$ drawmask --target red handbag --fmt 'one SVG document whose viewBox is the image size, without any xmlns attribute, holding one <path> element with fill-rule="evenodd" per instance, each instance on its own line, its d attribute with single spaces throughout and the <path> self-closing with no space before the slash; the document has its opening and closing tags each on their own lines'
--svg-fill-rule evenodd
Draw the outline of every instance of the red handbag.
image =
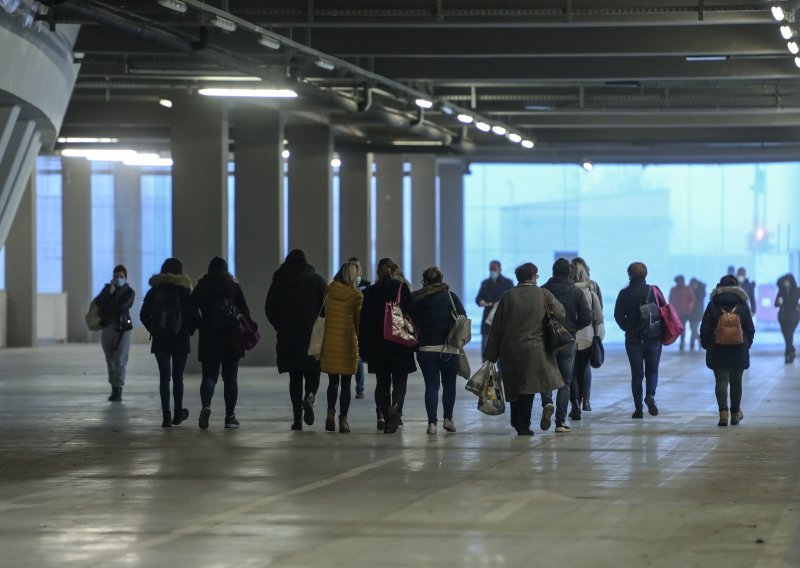
<svg viewBox="0 0 800 568">
<path fill-rule="evenodd" d="M 385 305 L 384 324 L 383 336 L 385 340 L 408 347 L 415 347 L 418 343 L 418 336 L 416 328 L 410 317 L 404 313 L 400 305 L 401 294 L 404 285 L 401 281 L 395 301 L 387 301 Z"/>
<path fill-rule="evenodd" d="M 684 331 L 684 326 L 674 307 L 666 301 L 659 289 L 655 287 L 655 300 L 658 307 L 662 325 L 662 332 L 661 339 L 662 345 L 667 346 L 675 342 L 681 335 Z"/>
<path fill-rule="evenodd" d="M 226 333 L 225 340 L 228 347 L 236 351 L 248 351 L 254 348 L 260 341 L 261 337 L 259 332 L 257 323 L 243 313 L 238 313 L 236 324 Z M 235 299 L 236 299 L 235 287 L 231 285 L 229 294 L 232 305 L 236 305 Z"/>
</svg>

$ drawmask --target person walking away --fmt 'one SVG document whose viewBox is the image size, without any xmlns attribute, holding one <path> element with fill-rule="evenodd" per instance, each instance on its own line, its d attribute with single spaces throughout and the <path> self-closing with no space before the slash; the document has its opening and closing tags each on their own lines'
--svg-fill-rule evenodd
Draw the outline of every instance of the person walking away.
<svg viewBox="0 0 800 568">
<path fill-rule="evenodd" d="M 582 404 L 582 411 L 592 411 L 591 402 L 590 404 L 592 381 L 592 374 L 593 370 L 591 365 L 587 365 L 582 381 L 584 392 Z M 602 291 L 597 281 L 591 279 L 591 271 L 587 262 L 581 257 L 575 257 L 572 262 L 574 264 L 581 264 L 584 268 L 589 276 L 589 284 L 592 291 L 597 294 L 600 304 L 601 312 L 604 306 Z M 604 335 L 605 328 L 603 324 L 602 329 Z"/>
<path fill-rule="evenodd" d="M 438 422 L 439 387 L 441 383 L 444 426 L 446 432 L 456 432 L 453 416 L 456 397 L 456 383 L 459 366 L 460 348 L 448 345 L 447 340 L 455 319 L 458 315 L 467 315 L 460 298 L 443 281 L 443 275 L 439 267 L 429 267 L 422 274 L 422 289 L 413 292 L 412 297 L 413 302 L 412 315 L 418 329 L 420 342 L 417 358 L 425 383 L 425 403 L 428 419 L 427 434 L 436 434 Z"/>
<path fill-rule="evenodd" d="M 749 297 L 739 285 L 736 277 L 725 275 L 711 294 L 711 300 L 703 316 L 700 331 L 700 344 L 706 351 L 706 366 L 713 371 L 716 383 L 715 392 L 719 410 L 718 426 L 727 426 L 729 418 L 732 425 L 737 425 L 744 418 L 741 409 L 743 371 L 749 368 L 750 362 L 749 351 L 753 342 L 755 330 L 749 307 Z M 728 389 L 730 389 L 730 407 L 728 403 Z"/>
<path fill-rule="evenodd" d="M 384 312 L 386 303 L 396 300 L 399 291 L 400 298 L 399 304 L 404 313 L 409 314 L 412 308 L 411 292 L 408 285 L 404 282 L 398 266 L 391 259 L 383 258 L 378 262 L 376 283 L 365 290 L 359 329 L 359 347 L 362 359 L 366 362 L 369 374 L 375 374 L 377 383 L 375 392 L 376 406 L 380 408 L 378 419 L 379 428 L 384 421 L 384 433 L 395 433 L 401 423 L 401 414 L 406 392 L 408 375 L 416 370 L 414 359 L 414 348 L 389 341 L 384 338 Z"/>
<path fill-rule="evenodd" d="M 655 399 L 658 382 L 658 371 L 662 350 L 660 321 L 655 319 L 651 322 L 642 318 L 642 308 L 653 305 L 657 297 L 659 302 L 666 303 L 658 287 L 648 285 L 646 281 L 647 269 L 645 263 L 635 262 L 628 266 L 629 285 L 618 294 L 614 312 L 615 321 L 625 333 L 625 346 L 631 369 L 631 380 L 632 394 L 635 407 L 632 419 L 643 419 L 642 397 L 650 415 L 657 416 L 659 411 Z M 646 381 L 646 389 L 643 393 L 643 381 Z"/>
<path fill-rule="evenodd" d="M 602 340 L 605 335 L 603 313 L 600 298 L 595 291 L 584 264 L 573 260 L 570 264 L 570 279 L 583 294 L 591 310 L 593 322 L 577 331 L 576 338 L 576 351 L 574 369 L 570 389 L 570 396 L 572 403 L 572 411 L 569 416 L 574 420 L 581 420 L 582 407 L 591 408 L 589 404 L 589 390 L 587 386 L 587 378 L 592 376 L 587 372 L 594 336 L 598 335 Z"/>
<path fill-rule="evenodd" d="M 505 396 L 511 406 L 510 424 L 520 436 L 532 436 L 531 415 L 535 393 L 550 392 L 565 386 L 554 355 L 545 349 L 545 318 L 547 311 L 560 320 L 565 319 L 565 309 L 549 291 L 537 286 L 538 269 L 534 263 L 525 263 L 514 270 L 519 284 L 500 299 L 490 331 L 486 349 L 483 354 L 484 359 L 501 366 Z"/>
<path fill-rule="evenodd" d="M 319 360 L 307 354 L 314 324 L 322 309 L 327 287 L 326 282 L 307 261 L 305 253 L 301 250 L 295 249 L 289 253 L 284 262 L 274 274 L 265 302 L 265 314 L 277 333 L 276 351 L 279 374 L 288 373 L 290 380 L 289 389 L 293 412 L 292 430 L 303 430 L 302 423 L 313 425 L 315 420 L 314 407 L 315 397 L 319 387 L 321 370 Z"/>
<path fill-rule="evenodd" d="M 564 306 L 565 314 L 563 321 L 565 327 L 574 338 L 578 330 L 591 325 L 592 321 L 592 311 L 583 293 L 569 277 L 570 271 L 570 261 L 560 257 L 554 264 L 552 270 L 553 276 L 541 287 L 552 293 L 556 300 Z M 572 431 L 566 422 L 568 406 L 570 398 L 570 390 L 574 368 L 576 352 L 576 342 L 572 341 L 554 352 L 556 360 L 564 385 L 557 391 L 555 412 L 556 416 L 556 433 L 566 433 Z M 549 429 L 550 425 L 549 415 L 552 407 L 552 392 L 542 392 L 543 418 L 540 425 L 543 430 Z"/>
<path fill-rule="evenodd" d="M 748 279 L 746 269 L 743 267 L 739 267 L 736 274 L 737 280 L 740 286 L 748 296 L 751 316 L 755 317 L 757 308 L 756 291 L 756 283 Z"/>
<path fill-rule="evenodd" d="M 162 427 L 169 427 L 180 424 L 188 418 L 189 410 L 183 407 L 184 385 L 184 372 L 190 350 L 190 337 L 197 325 L 197 317 L 191 297 L 192 285 L 191 279 L 183 273 L 183 264 L 178 258 L 167 258 L 162 265 L 160 273 L 152 276 L 149 281 L 151 287 L 144 299 L 140 312 L 140 320 L 151 336 L 151 352 L 155 357 L 159 371 L 159 388 L 163 420 Z M 172 395 L 174 403 L 174 415 L 170 407 L 170 381 L 172 381 Z"/>
<path fill-rule="evenodd" d="M 496 260 L 492 260 L 489 265 L 490 274 L 489 278 L 483 280 L 476 298 L 477 305 L 484 308 L 483 315 L 481 320 L 482 354 L 485 350 L 489 335 L 490 325 L 487 321 L 493 309 L 504 293 L 512 289 L 514 285 L 512 281 L 502 275 L 502 267 L 500 261 Z"/>
<path fill-rule="evenodd" d="M 677 275 L 674 280 L 677 284 L 670 290 L 669 301 L 674 307 L 685 330 L 681 334 L 679 347 L 682 352 L 685 348 L 685 336 L 687 327 L 686 323 L 690 318 L 695 306 L 696 302 L 694 291 L 689 287 L 685 285 L 685 278 L 681 275 Z"/>
<path fill-rule="evenodd" d="M 356 374 L 356 399 L 363 399 L 365 390 L 365 378 L 363 360 L 359 357 L 358 362 L 358 366 Z M 359 260 L 357 257 L 352 257 L 347 261 L 357 263 L 359 270 L 359 274 L 356 287 L 362 295 L 367 288 L 373 284 L 369 281 L 363 279 L 363 269 Z"/>
<path fill-rule="evenodd" d="M 325 326 L 320 363 L 321 371 L 328 374 L 327 401 L 328 405 L 325 429 L 329 431 L 336 431 L 336 402 L 338 397 L 340 402 L 339 433 L 349 433 L 348 413 L 351 400 L 351 380 L 358 367 L 358 328 L 363 297 L 357 286 L 361 267 L 352 261 L 342 265 L 328 288 L 325 304 Z M 339 389 L 341 383 L 341 395 Z"/>
<path fill-rule="evenodd" d="M 690 343 L 690 350 L 694 351 L 695 347 L 695 343 L 699 338 L 699 327 L 704 313 L 706 293 L 706 284 L 696 278 L 692 278 L 689 284 L 689 288 L 694 292 L 695 300 L 694 307 L 689 317 L 691 330 Z"/>
<path fill-rule="evenodd" d="M 130 286 L 127 281 L 128 276 L 126 267 L 121 264 L 114 267 L 111 283 L 105 285 L 101 292 L 93 301 L 98 307 L 100 311 L 102 329 L 101 336 L 101 344 L 107 364 L 108 380 L 111 386 L 111 394 L 108 398 L 109 401 L 118 402 L 122 401 L 122 393 L 125 383 L 126 366 L 128 361 L 131 341 L 132 320 L 129 311 L 133 304 L 135 296 L 135 292 Z"/>
<path fill-rule="evenodd" d="M 222 257 L 214 257 L 209 263 L 207 272 L 197 283 L 192 293 L 192 301 L 200 313 L 198 356 L 202 369 L 202 377 L 200 391 L 202 408 L 199 417 L 199 428 L 208 429 L 214 392 L 221 372 L 224 388 L 225 414 L 224 427 L 230 429 L 239 428 L 240 424 L 235 414 L 238 397 L 238 371 L 240 360 L 244 356 L 244 352 L 230 347 L 227 341 L 227 334 L 235 323 L 237 314 L 243 314 L 250 318 L 250 312 L 240 285 L 229 272 L 227 262 Z"/>
<path fill-rule="evenodd" d="M 775 302 L 775 306 L 779 308 L 778 315 L 778 319 L 785 343 L 785 362 L 790 365 L 794 360 L 796 356 L 796 352 L 793 339 L 796 330 L 800 321 L 800 290 L 793 274 L 786 274 L 777 281 L 778 291 Z"/>
</svg>

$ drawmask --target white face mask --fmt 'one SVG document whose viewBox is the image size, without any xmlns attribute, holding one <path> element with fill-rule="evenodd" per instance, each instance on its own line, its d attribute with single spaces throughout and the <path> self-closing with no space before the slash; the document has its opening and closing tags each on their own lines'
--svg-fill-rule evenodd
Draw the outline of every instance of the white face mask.
<svg viewBox="0 0 800 568">
<path fill-rule="evenodd" d="M 123 287 L 125 284 L 127 279 L 119 277 L 121 278 L 115 278 L 114 282 L 117 287 Z"/>
<path fill-rule="evenodd" d="M 356 287 L 360 286 L 362 281 L 361 275 L 356 278 Z"/>
<path fill-rule="evenodd" d="M 745 280 L 745 276 L 741 275 L 737 276 L 738 283 L 743 283 Z"/>
<path fill-rule="evenodd" d="M 494 281 L 495 281 L 499 278 L 500 274 L 500 272 L 496 270 L 492 270 L 491 272 L 490 270 L 490 278 Z"/>
</svg>

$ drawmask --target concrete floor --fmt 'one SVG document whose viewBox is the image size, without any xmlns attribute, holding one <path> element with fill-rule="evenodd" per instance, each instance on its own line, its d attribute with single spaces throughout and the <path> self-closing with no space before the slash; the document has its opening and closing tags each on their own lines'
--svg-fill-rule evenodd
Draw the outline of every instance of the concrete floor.
<svg viewBox="0 0 800 568">
<path fill-rule="evenodd" d="M 475 398 L 459 386 L 456 414 L 457 434 L 426 435 L 421 376 L 412 375 L 402 433 L 391 436 L 376 432 L 371 401 L 353 399 L 350 435 L 326 433 L 321 420 L 301 433 L 291 432 L 287 380 L 272 369 L 243 369 L 240 376 L 240 431 L 223 430 L 221 384 L 215 399 L 210 430 L 198 430 L 198 377 L 187 379 L 188 423 L 162 431 L 154 361 L 143 345 L 133 347 L 124 404 L 108 404 L 101 347 L 95 345 L 0 351 L 0 566 L 40 566 L 305 567 L 342 566 L 655 566 L 750 567 L 797 566 L 800 555 L 800 364 L 785 366 L 779 349 L 759 352 L 745 382 L 742 425 L 718 429 L 712 378 L 700 354 L 664 353 L 658 397 L 661 415 L 633 422 L 625 354 L 611 349 L 606 365 L 594 375 L 593 410 L 567 434 L 537 433 L 532 439 L 513 436 L 506 416 L 489 418 L 475 411 Z"/>
</svg>

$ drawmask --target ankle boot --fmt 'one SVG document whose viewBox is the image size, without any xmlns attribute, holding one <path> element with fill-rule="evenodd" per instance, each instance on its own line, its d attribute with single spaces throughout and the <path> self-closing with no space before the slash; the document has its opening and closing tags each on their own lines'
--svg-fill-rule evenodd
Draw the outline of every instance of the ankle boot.
<svg viewBox="0 0 800 568">
<path fill-rule="evenodd" d="M 162 411 L 163 419 L 162 424 L 162 428 L 167 428 L 172 426 L 172 415 L 170 410 L 164 410 Z"/>
<path fill-rule="evenodd" d="M 110 401 L 121 401 L 122 399 L 122 387 L 112 387 L 112 392 L 108 399 Z"/>
<path fill-rule="evenodd" d="M 328 408 L 327 413 L 325 425 L 325 430 L 327 431 L 334 432 L 336 429 L 335 416 L 336 418 L 335 412 L 335 408 Z"/>
<path fill-rule="evenodd" d="M 727 410 L 720 410 L 719 413 L 719 417 L 718 426 L 728 426 L 729 415 L 729 411 Z"/>
<path fill-rule="evenodd" d="M 348 420 L 347 416 L 341 416 L 340 414 L 339 419 L 339 432 L 342 433 L 350 433 L 350 429 Z"/>
<path fill-rule="evenodd" d="M 299 431 L 303 429 L 302 424 L 302 408 L 297 408 L 293 410 L 293 423 L 290 429 Z"/>
<path fill-rule="evenodd" d="M 587 397 L 588 398 L 584 398 L 582 405 L 582 410 L 585 411 L 592 411 L 592 409 L 589 398 Z"/>
</svg>

